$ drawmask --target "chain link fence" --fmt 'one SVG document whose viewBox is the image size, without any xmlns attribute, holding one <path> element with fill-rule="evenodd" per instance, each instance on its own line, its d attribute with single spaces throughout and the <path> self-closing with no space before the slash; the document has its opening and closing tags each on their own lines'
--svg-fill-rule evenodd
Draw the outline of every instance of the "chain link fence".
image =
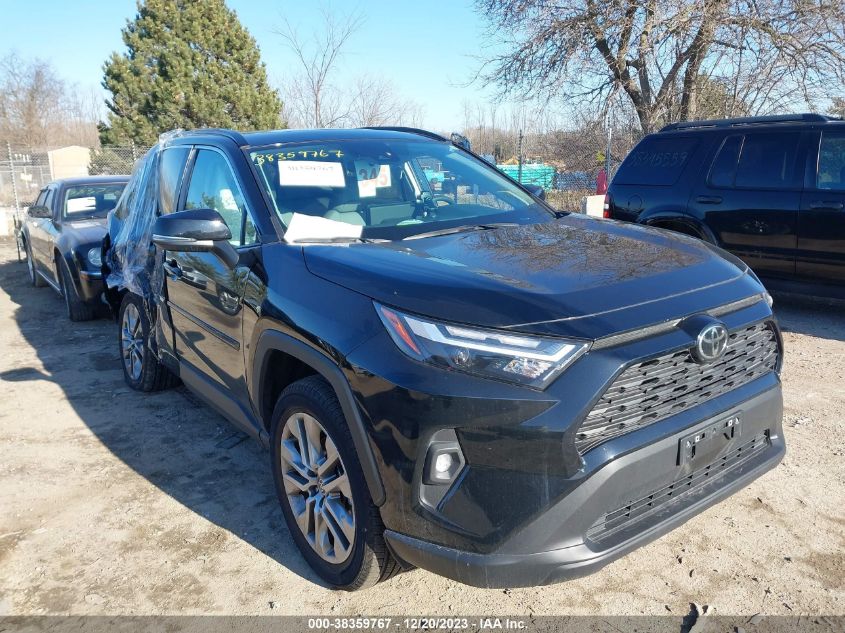
<svg viewBox="0 0 845 633">
<path fill-rule="evenodd" d="M 585 197 L 603 193 L 625 156 L 641 137 L 640 133 L 629 128 L 607 129 L 601 125 L 587 125 L 579 129 L 538 132 L 525 132 L 518 130 L 506 130 L 478 127 L 464 131 L 473 149 L 502 171 L 522 183 L 540 186 L 545 190 L 547 200 L 556 208 L 574 211 L 582 210 Z"/>
<path fill-rule="evenodd" d="M 149 148 L 136 146 L 107 146 L 92 148 L 77 146 L 37 148 L 16 146 L 6 144 L 0 154 L 0 207 L 13 208 L 19 212 L 32 204 L 42 188 L 52 180 L 92 175 L 109 175 L 130 174 L 134 164 Z"/>
<path fill-rule="evenodd" d="M 33 204 L 43 187 L 53 180 L 93 175 L 111 175 L 130 174 L 135 162 L 150 148 L 135 146 L 105 146 L 92 148 L 80 146 L 50 147 L 35 148 L 5 144 L 0 150 L 0 236 L 16 235 L 26 209 Z"/>
</svg>

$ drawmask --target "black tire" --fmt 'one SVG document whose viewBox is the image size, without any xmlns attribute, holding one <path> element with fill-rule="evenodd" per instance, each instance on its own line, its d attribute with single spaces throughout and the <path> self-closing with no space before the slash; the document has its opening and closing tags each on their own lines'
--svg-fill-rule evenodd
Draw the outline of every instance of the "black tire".
<svg viewBox="0 0 845 633">
<path fill-rule="evenodd" d="M 331 386 L 321 376 L 310 376 L 291 384 L 283 392 L 278 400 L 273 413 L 271 435 L 271 450 L 272 470 L 278 498 L 289 530 L 302 555 L 319 577 L 334 588 L 351 591 L 366 588 L 391 577 L 400 571 L 400 566 L 390 554 L 383 537 L 384 526 L 378 509 L 372 501 L 343 411 Z M 287 420 L 297 413 L 304 413 L 316 419 L 336 447 L 350 485 L 354 523 L 354 537 L 348 558 L 340 564 L 332 564 L 315 551 L 297 524 L 285 489 L 281 456 L 283 431 Z"/>
<path fill-rule="evenodd" d="M 47 284 L 42 277 L 36 272 L 36 265 L 28 239 L 25 242 L 25 247 L 27 262 L 27 266 L 30 282 L 33 287 L 43 287 Z"/>
<path fill-rule="evenodd" d="M 67 263 L 61 256 L 57 265 L 59 273 L 61 291 L 65 304 L 67 316 L 71 321 L 76 322 L 88 321 L 94 318 L 95 314 L 94 308 L 84 303 L 78 294 Z"/>
<path fill-rule="evenodd" d="M 170 388 L 178 384 L 178 378 L 161 363 L 150 349 L 148 343 L 150 335 L 150 324 L 145 311 L 142 299 L 133 293 L 127 293 L 121 302 L 118 321 L 118 343 L 125 382 L 134 390 L 145 392 L 159 391 Z M 125 336 L 125 332 L 127 312 L 137 316 L 138 324 L 137 337 L 138 343 L 134 349 L 137 353 L 140 360 L 140 366 L 138 372 L 130 371 L 127 356 L 131 352 L 124 346 Z"/>
</svg>

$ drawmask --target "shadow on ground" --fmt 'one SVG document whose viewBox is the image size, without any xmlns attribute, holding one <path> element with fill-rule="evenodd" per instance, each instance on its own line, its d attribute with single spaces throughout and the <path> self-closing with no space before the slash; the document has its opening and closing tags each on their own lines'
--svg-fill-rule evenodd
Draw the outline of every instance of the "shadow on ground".
<svg viewBox="0 0 845 633">
<path fill-rule="evenodd" d="M 783 330 L 830 340 L 845 341 L 845 301 L 839 301 L 815 298 L 789 294 L 775 294 L 774 312 Z"/>
<path fill-rule="evenodd" d="M 322 584 L 301 557 L 289 535 L 275 494 L 266 451 L 194 398 L 184 387 L 156 394 L 142 394 L 131 391 L 123 381 L 117 344 L 117 325 L 106 318 L 76 325 L 67 320 L 61 298 L 51 288 L 33 288 L 29 283 L 25 264 L 8 260 L 0 265 L 0 286 L 17 306 L 13 316 L 27 344 L 33 349 L 43 367 L 19 367 L 0 373 L 0 379 L 7 382 L 50 381 L 58 385 L 80 419 L 114 455 L 153 485 L 195 513 L 240 538 L 296 574 L 318 584 Z"/>
</svg>

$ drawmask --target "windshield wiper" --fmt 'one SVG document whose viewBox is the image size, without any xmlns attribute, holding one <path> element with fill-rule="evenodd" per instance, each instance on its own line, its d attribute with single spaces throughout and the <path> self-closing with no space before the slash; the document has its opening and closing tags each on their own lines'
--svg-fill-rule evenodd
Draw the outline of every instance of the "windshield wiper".
<svg viewBox="0 0 845 633">
<path fill-rule="evenodd" d="M 514 227 L 519 225 L 515 223 L 501 222 L 503 223 L 474 224 L 472 225 L 464 225 L 425 232 L 408 236 L 402 239 L 408 240 L 439 236 L 471 231 L 488 230 L 507 227 Z"/>
</svg>

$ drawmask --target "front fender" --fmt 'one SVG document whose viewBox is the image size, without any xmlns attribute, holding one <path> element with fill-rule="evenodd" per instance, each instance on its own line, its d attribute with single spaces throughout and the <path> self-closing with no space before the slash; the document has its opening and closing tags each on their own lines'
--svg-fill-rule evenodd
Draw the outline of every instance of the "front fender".
<svg viewBox="0 0 845 633">
<path fill-rule="evenodd" d="M 65 234 L 61 234 L 55 242 L 54 247 L 55 264 L 58 265 L 58 256 L 64 260 L 68 267 L 72 281 L 78 294 L 81 291 L 79 278 L 80 258 L 85 256 L 80 251 L 85 250 L 75 240 Z M 58 276 L 58 267 L 55 272 Z"/>
<path fill-rule="evenodd" d="M 384 488 L 366 428 L 348 381 L 334 359 L 323 352 L 288 334 L 276 330 L 268 329 L 261 333 L 255 346 L 252 365 L 252 379 L 249 386 L 252 403 L 262 403 L 265 372 L 273 370 L 268 366 L 271 352 L 280 351 L 297 359 L 312 368 L 326 380 L 332 387 L 344 413 L 372 500 L 378 506 L 383 504 L 386 497 Z"/>
</svg>

